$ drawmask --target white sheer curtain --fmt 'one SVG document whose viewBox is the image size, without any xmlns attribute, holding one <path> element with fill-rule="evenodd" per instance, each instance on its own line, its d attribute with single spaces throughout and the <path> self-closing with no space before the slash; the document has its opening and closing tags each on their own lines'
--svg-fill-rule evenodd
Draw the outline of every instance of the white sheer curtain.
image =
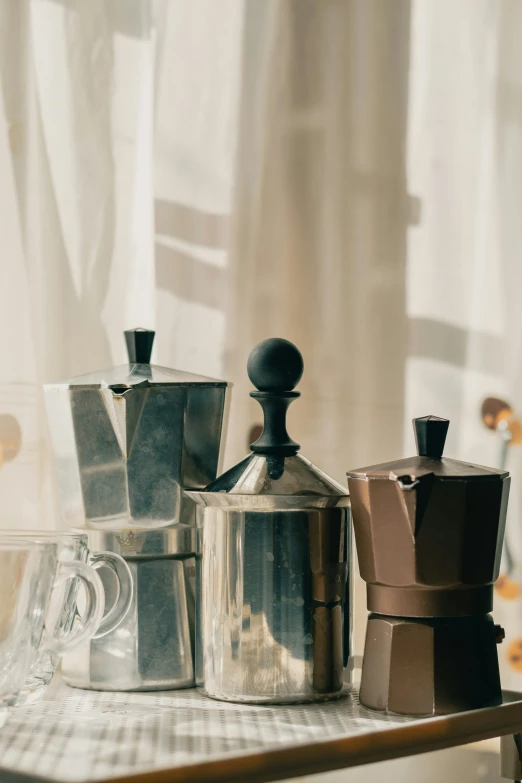
<svg viewBox="0 0 522 783">
<path fill-rule="evenodd" d="M 519 295 L 522 284 L 521 240 L 522 170 L 522 52 L 519 44 L 522 33 L 522 6 L 514 1 L 418 2 L 413 4 L 411 51 L 412 63 L 409 94 L 408 153 L 408 187 L 420 202 L 420 221 L 408 232 L 407 303 L 410 337 L 406 376 L 405 429 L 408 440 L 411 416 L 437 410 L 452 420 L 446 450 L 457 457 L 488 465 L 499 464 L 499 437 L 485 429 L 480 416 L 481 402 L 489 395 L 508 400 L 519 414 L 522 410 L 522 311 Z M 516 564 L 509 597 L 498 592 L 494 618 L 505 626 L 506 640 L 499 648 L 503 687 L 522 688 L 522 447 L 513 445 L 508 451 L 512 481 L 507 533 Z"/>
<path fill-rule="evenodd" d="M 42 383 L 125 360 L 122 329 L 138 325 L 157 328 L 155 359 L 162 364 L 231 379 L 235 384 L 226 457 L 228 466 L 247 451 L 249 430 L 260 418 L 249 392 L 244 363 L 253 343 L 278 334 L 297 342 L 305 357 L 302 398 L 291 407 L 290 428 L 306 455 L 343 481 L 346 469 L 412 453 L 411 416 L 434 412 L 452 419 L 447 448 L 450 455 L 494 465 L 498 446 L 479 420 L 480 401 L 487 395 L 505 396 L 522 409 L 520 211 L 522 200 L 522 4 L 513 0 L 173 0 L 0 0 L 0 217 L 3 231 L 0 261 L 0 323 L 3 351 L 0 364 L 0 526 L 59 525 L 40 391 Z M 510 526 L 519 529 L 519 455 L 513 450 L 514 486 Z M 359 632 L 365 622 L 361 594 L 358 599 Z"/>
<path fill-rule="evenodd" d="M 46 443 L 46 425 L 41 402 L 41 383 L 123 360 L 122 329 L 130 323 L 155 324 L 152 141 L 153 119 L 153 55 L 150 5 L 135 1 L 2 0 L 0 7 L 0 197 L 3 240 L 1 261 L 0 316 L 3 336 L 0 375 L 0 413 L 7 429 L 12 416 L 20 423 L 22 445 L 15 459 L 5 462 L 0 472 L 0 518 L 3 525 L 57 526 L 60 514 L 52 498 L 52 473 Z"/>
</svg>

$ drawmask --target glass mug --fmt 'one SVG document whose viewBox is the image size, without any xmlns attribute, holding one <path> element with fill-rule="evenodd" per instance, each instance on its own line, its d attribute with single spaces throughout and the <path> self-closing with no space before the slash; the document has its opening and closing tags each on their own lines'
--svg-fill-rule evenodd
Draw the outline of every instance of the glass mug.
<svg viewBox="0 0 522 783">
<path fill-rule="evenodd" d="M 16 704 L 28 677 L 39 657 L 42 647 L 59 656 L 91 637 L 96 630 L 103 614 L 103 601 L 98 601 L 98 596 L 103 596 L 100 577 L 83 562 L 59 562 L 59 545 L 53 541 L 41 541 L 2 538 L 0 542 L 0 725 L 4 722 L 8 708 Z M 68 632 L 57 635 L 53 626 L 47 623 L 47 612 L 56 591 L 66 585 L 80 582 L 85 586 L 86 604 L 83 616 Z"/>
<path fill-rule="evenodd" d="M 125 561 L 118 554 L 107 552 L 89 553 L 86 534 L 65 531 L 38 531 L 34 530 L 14 531 L 0 531 L 0 542 L 7 539 L 11 540 L 53 542 L 57 545 L 58 560 L 62 563 L 80 562 L 86 564 L 96 571 L 102 568 L 110 569 L 115 578 L 115 597 L 106 614 L 105 592 L 102 581 L 98 580 L 95 588 L 97 605 L 96 624 L 88 638 L 99 638 L 113 631 L 122 621 L 128 613 L 132 600 L 133 582 L 130 570 Z M 58 639 L 69 634 L 79 617 L 77 602 L 80 583 L 77 579 L 61 583 L 53 592 L 46 615 L 46 626 L 53 629 L 54 638 Z M 18 697 L 17 704 L 32 702 L 39 698 L 53 677 L 59 662 L 61 654 L 46 646 L 44 637 L 39 654 Z"/>
</svg>

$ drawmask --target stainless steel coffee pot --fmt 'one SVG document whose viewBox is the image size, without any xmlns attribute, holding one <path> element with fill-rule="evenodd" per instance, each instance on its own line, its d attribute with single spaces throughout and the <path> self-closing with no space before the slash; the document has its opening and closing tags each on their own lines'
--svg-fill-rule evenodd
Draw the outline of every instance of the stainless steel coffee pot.
<svg viewBox="0 0 522 783">
<path fill-rule="evenodd" d="M 198 521 L 200 536 L 198 563 L 202 573 L 198 583 L 196 649 L 198 681 L 207 695 L 218 699 L 243 702 L 287 703 L 323 700 L 340 696 L 349 684 L 351 673 L 351 609 L 349 496 L 344 488 L 298 453 L 299 446 L 288 437 L 285 420 L 287 407 L 300 393 L 293 391 L 303 372 L 302 356 L 291 342 L 274 338 L 256 346 L 249 357 L 248 373 L 257 390 L 251 394 L 263 407 L 265 420 L 262 436 L 250 447 L 254 453 L 201 491 L 187 492 L 201 505 Z"/>
<path fill-rule="evenodd" d="M 183 486 L 203 487 L 216 476 L 223 423 L 227 383 L 217 380 L 149 364 L 155 332 L 143 329 L 125 331 L 129 360 L 129 364 L 46 385 L 44 392 L 63 513 L 66 521 L 71 527 L 84 525 L 112 530 L 168 527 L 175 524 L 194 525 L 194 504 L 182 491 Z"/>
<path fill-rule="evenodd" d="M 45 386 L 45 397 L 63 512 L 69 526 L 87 533 L 90 548 L 100 547 L 123 555 L 135 580 L 131 607 L 122 625 L 101 639 L 95 640 L 65 656 L 61 667 L 67 683 L 78 687 L 114 690 L 147 690 L 186 687 L 194 684 L 194 639 L 196 534 L 195 503 L 183 493 L 183 486 L 202 487 L 216 477 L 226 405 L 227 383 L 149 364 L 154 332 L 138 328 L 125 333 L 130 364 Z M 100 572 L 108 596 L 117 597 L 109 573 Z"/>
</svg>

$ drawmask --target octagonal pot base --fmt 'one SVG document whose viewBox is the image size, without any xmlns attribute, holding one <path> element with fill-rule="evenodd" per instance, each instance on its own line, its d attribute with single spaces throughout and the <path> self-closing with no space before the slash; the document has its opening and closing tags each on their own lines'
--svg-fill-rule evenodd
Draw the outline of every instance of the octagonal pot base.
<svg viewBox="0 0 522 783">
<path fill-rule="evenodd" d="M 443 715 L 461 711 L 499 705 L 502 700 L 496 643 L 501 637 L 501 629 L 495 625 L 491 615 L 455 618 L 405 618 L 371 614 L 368 620 L 360 693 L 361 704 L 376 711 L 415 716 Z"/>
</svg>

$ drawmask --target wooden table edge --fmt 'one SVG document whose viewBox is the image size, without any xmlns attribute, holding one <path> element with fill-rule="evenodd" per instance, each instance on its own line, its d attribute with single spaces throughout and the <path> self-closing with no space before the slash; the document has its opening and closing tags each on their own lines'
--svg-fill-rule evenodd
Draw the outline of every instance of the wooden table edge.
<svg viewBox="0 0 522 783">
<path fill-rule="evenodd" d="M 362 734 L 323 742 L 276 749 L 246 756 L 226 758 L 198 764 L 115 778 L 114 783 L 235 783 L 264 783 L 326 772 L 454 747 L 489 738 L 513 733 L 522 727 L 522 701 L 515 701 L 496 707 L 427 720 L 420 724 L 406 724 L 379 732 Z M 485 730 L 481 725 L 488 713 L 491 721 Z"/>
</svg>

